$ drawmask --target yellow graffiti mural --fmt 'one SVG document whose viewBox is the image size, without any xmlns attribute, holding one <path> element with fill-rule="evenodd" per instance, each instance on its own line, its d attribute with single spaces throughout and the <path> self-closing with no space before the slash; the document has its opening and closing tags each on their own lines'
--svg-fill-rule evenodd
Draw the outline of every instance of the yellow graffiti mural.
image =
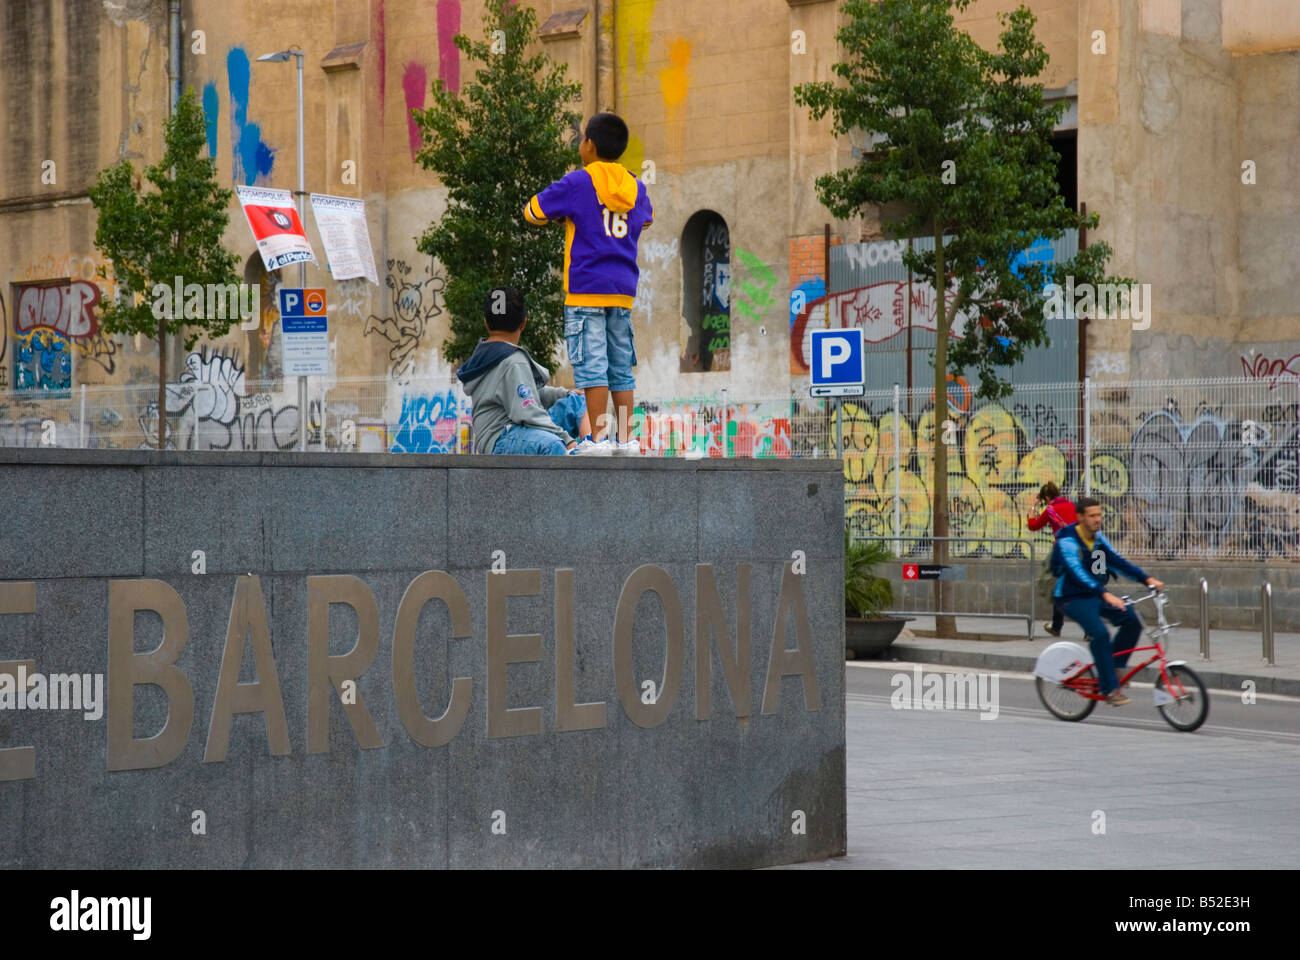
<svg viewBox="0 0 1300 960">
<path fill-rule="evenodd" d="M 906 464 L 911 462 L 914 444 L 912 428 L 902 416 L 896 417 L 892 410 L 879 418 L 878 435 L 879 452 L 871 473 L 875 489 L 893 491 L 892 479 L 886 480 L 885 471 L 889 471 L 891 477 L 896 464 Z M 898 457 L 895 450 L 895 424 L 897 420 Z"/>
<path fill-rule="evenodd" d="M 1126 494 L 1129 488 L 1128 468 L 1118 458 L 1108 455 L 1101 455 L 1093 459 L 1091 465 L 1091 485 L 1093 492 L 1106 496 L 1120 497 Z"/>
<path fill-rule="evenodd" d="M 918 421 L 915 444 L 919 469 L 922 475 L 928 477 L 933 476 L 934 443 L 935 429 L 933 409 L 929 409 L 922 414 Z M 955 442 L 965 424 L 965 419 L 961 414 L 951 411 L 948 419 L 952 422 L 953 427 L 946 431 L 940 431 L 940 439 L 946 433 L 954 440 L 948 446 L 947 470 L 949 474 L 959 474 L 963 472 L 960 455 L 960 451 Z"/>
<path fill-rule="evenodd" d="M 1049 482 L 1061 484 L 1066 474 L 1066 464 L 1065 457 L 1055 445 L 1045 445 L 1032 450 L 1021 459 L 1019 470 L 1019 481 L 1034 486 L 1033 496 L 1037 496 L 1037 489 Z"/>
<path fill-rule="evenodd" d="M 883 486 L 875 491 L 859 486 L 852 498 L 846 500 L 846 522 L 855 537 L 878 537 L 893 536 L 922 538 L 928 531 L 931 519 L 929 494 L 922 479 L 906 469 L 898 476 L 899 496 L 895 496 L 895 471 L 890 469 L 883 479 Z M 896 516 L 895 505 L 896 501 L 898 505 Z"/>
<path fill-rule="evenodd" d="M 1030 532 L 1026 516 L 1038 510 L 1037 492 L 1049 480 L 1065 487 L 1068 459 L 1056 445 L 1041 445 L 1020 455 L 1027 434 L 1016 416 L 995 402 L 967 414 L 950 411 L 951 427 L 938 436 L 948 435 L 949 536 L 968 539 L 951 547 L 953 557 L 968 557 L 981 551 L 998 557 L 1027 556 L 1030 542 L 1039 558 L 1051 547 L 1050 531 Z M 931 531 L 932 509 L 928 484 L 932 475 L 935 426 L 933 408 L 923 411 L 913 425 L 906 416 L 898 416 L 897 456 L 895 450 L 895 414 L 892 407 L 875 418 L 863 404 L 844 403 L 839 413 L 833 411 L 826 446 L 833 449 L 835 418 L 842 415 L 846 512 L 851 526 L 858 536 L 923 536 Z M 1127 484 L 1127 474 L 1113 457 L 1100 457 L 1101 471 L 1094 471 L 1094 489 L 1101 477 L 1114 488 Z M 896 464 L 901 463 L 900 495 L 895 497 L 894 480 Z M 900 515 L 896 523 L 894 516 L 896 499 Z"/>
<path fill-rule="evenodd" d="M 1017 481 L 1017 428 L 1015 418 L 1000 405 L 991 404 L 982 408 L 973 416 L 965 434 L 965 455 L 968 475 L 979 485 L 989 485 Z"/>
</svg>

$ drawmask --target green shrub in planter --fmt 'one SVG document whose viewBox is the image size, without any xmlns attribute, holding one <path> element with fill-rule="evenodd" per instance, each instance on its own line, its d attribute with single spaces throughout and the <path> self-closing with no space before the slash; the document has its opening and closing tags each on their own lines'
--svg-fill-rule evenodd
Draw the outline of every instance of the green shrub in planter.
<svg viewBox="0 0 1300 960">
<path fill-rule="evenodd" d="M 876 564 L 886 563 L 894 559 L 893 552 L 885 541 L 853 542 L 846 527 L 845 536 L 845 617 L 878 618 L 882 610 L 893 603 L 892 584 L 886 579 L 873 573 Z"/>
</svg>

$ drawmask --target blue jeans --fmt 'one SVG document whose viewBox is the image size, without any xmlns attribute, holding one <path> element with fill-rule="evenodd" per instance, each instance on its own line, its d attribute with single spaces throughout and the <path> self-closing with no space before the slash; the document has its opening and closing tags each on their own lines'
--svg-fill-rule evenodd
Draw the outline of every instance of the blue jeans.
<svg viewBox="0 0 1300 960">
<path fill-rule="evenodd" d="M 631 319 L 631 308 L 613 306 L 601 307 L 564 306 L 565 335 L 568 358 L 574 370 L 575 384 L 578 388 L 608 386 L 611 391 L 630 391 L 636 387 L 632 369 L 637 363 Z"/>
<path fill-rule="evenodd" d="M 566 445 L 554 434 L 534 427 L 512 424 L 506 428 L 498 438 L 493 448 L 493 454 L 518 454 L 567 455 Z M 582 418 L 586 411 L 586 398 L 579 394 L 563 396 L 546 411 L 554 423 L 572 436 L 577 436 Z"/>
<path fill-rule="evenodd" d="M 567 455 L 566 445 L 557 435 L 537 428 L 513 424 L 503 431 L 496 441 L 492 451 L 493 454 L 556 455 Z"/>
<path fill-rule="evenodd" d="M 1109 606 L 1098 597 L 1079 597 L 1063 602 L 1065 614 L 1081 626 L 1087 637 L 1098 675 L 1100 692 L 1105 696 L 1119 687 L 1117 670 L 1126 667 L 1130 653 L 1114 655 L 1114 650 L 1130 650 L 1138 644 L 1143 624 L 1132 607 L 1119 610 Z M 1109 631 L 1104 621 L 1109 621 L 1119 627 L 1112 646 Z"/>
</svg>

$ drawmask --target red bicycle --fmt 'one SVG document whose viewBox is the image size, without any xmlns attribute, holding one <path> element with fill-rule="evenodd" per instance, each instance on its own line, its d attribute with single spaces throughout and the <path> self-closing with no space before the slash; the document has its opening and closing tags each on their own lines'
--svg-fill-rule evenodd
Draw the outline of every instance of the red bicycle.
<svg viewBox="0 0 1300 960">
<path fill-rule="evenodd" d="M 1147 666 L 1159 661 L 1159 674 L 1153 690 L 1154 703 L 1161 716 L 1176 730 L 1188 732 L 1198 729 L 1208 717 L 1209 702 L 1203 682 L 1184 660 L 1167 660 L 1163 642 L 1175 623 L 1167 623 L 1164 612 L 1168 597 L 1163 591 L 1153 591 L 1135 600 L 1122 596 L 1127 607 L 1150 599 L 1154 602 L 1158 624 L 1146 632 L 1151 644 L 1115 652 L 1115 656 L 1153 650 L 1151 656 L 1129 669 L 1120 680 L 1121 687 Z M 1086 647 L 1069 641 L 1058 641 L 1045 648 L 1038 658 L 1034 670 L 1036 687 L 1039 698 L 1048 711 L 1061 720 L 1076 722 L 1086 718 L 1104 697 L 1101 693 L 1092 655 Z"/>
</svg>

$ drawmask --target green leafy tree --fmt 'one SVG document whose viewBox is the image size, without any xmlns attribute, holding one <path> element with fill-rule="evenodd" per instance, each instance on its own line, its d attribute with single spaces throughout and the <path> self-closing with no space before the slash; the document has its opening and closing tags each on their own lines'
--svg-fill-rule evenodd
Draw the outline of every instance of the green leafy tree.
<svg viewBox="0 0 1300 960">
<path fill-rule="evenodd" d="M 448 210 L 419 238 L 418 249 L 440 261 L 448 272 L 444 296 L 451 319 L 450 336 L 443 344 L 443 353 L 453 363 L 467 359 L 484 332 L 482 310 L 487 291 L 497 285 L 513 286 L 524 294 L 530 316 L 521 342 L 545 365 L 553 368 L 554 352 L 563 335 L 563 291 L 559 268 L 563 254 L 563 231 L 529 225 L 521 216 L 530 197 L 567 172 L 578 160 L 571 132 L 581 118 L 566 106 L 580 95 L 582 85 L 566 81 L 566 65 L 556 65 L 544 54 L 525 57 L 526 47 L 535 40 L 536 16 L 534 9 L 500 0 L 485 0 L 485 40 L 479 43 L 457 34 L 455 45 L 480 67 L 458 93 L 447 90 L 441 79 L 434 81 L 432 105 L 412 112 L 424 141 L 416 160 L 439 176 L 449 191 Z"/>
<path fill-rule="evenodd" d="M 153 293 L 156 284 L 172 288 L 178 275 L 184 284 L 237 284 L 237 256 L 221 246 L 228 219 L 227 207 L 234 192 L 217 186 L 215 161 L 208 156 L 204 115 L 191 87 L 178 101 L 165 126 L 165 152 L 160 162 L 145 169 L 144 178 L 154 189 L 142 189 L 127 159 L 102 171 L 89 192 L 98 215 L 95 245 L 112 264 L 118 298 L 101 306 L 103 327 L 111 334 L 147 336 L 158 343 L 158 449 L 166 445 L 166 336 L 183 334 L 185 349 L 190 350 L 201 336 L 223 337 L 237 318 L 235 310 L 229 318 L 215 318 L 169 303 L 164 309 Z"/>
<path fill-rule="evenodd" d="M 818 120 L 829 113 L 836 136 L 862 131 L 875 137 L 856 165 L 817 178 L 817 196 L 837 217 L 849 218 L 865 204 L 890 205 L 884 229 L 893 239 L 933 236 L 933 251 L 911 250 L 903 258 L 912 273 L 948 295 L 937 297 L 937 345 L 934 358 L 935 440 L 940 440 L 948 416 L 946 374 L 977 368 L 980 398 L 1003 398 L 1013 390 L 995 368 L 1021 363 L 1025 348 L 1047 344 L 1043 286 L 1072 275 L 1077 283 L 1122 282 L 1103 277 L 1110 247 L 1097 242 L 1065 264 L 1017 264 L 1018 255 L 1037 238 L 1057 239 L 1067 228 L 1096 227 L 1098 216 L 1081 217 L 1064 204 L 1056 180 L 1057 156 L 1049 140 L 1066 104 L 1044 102 L 1042 84 L 1033 82 L 1049 61 L 1034 33 L 1035 16 L 1024 6 L 1000 17 L 1003 28 L 997 51 L 986 51 L 954 24 L 953 13 L 964 11 L 973 0 L 847 0 L 842 9 L 847 20 L 836 35 L 845 57 L 831 68 L 841 82 L 813 82 L 795 87 L 795 100 Z M 935 537 L 948 536 L 947 447 L 934 443 L 932 492 Z M 949 343 L 956 315 L 969 317 L 962 336 Z M 946 543 L 935 541 L 936 561 L 946 559 Z M 956 629 L 952 617 L 940 617 L 939 630 Z"/>
</svg>

